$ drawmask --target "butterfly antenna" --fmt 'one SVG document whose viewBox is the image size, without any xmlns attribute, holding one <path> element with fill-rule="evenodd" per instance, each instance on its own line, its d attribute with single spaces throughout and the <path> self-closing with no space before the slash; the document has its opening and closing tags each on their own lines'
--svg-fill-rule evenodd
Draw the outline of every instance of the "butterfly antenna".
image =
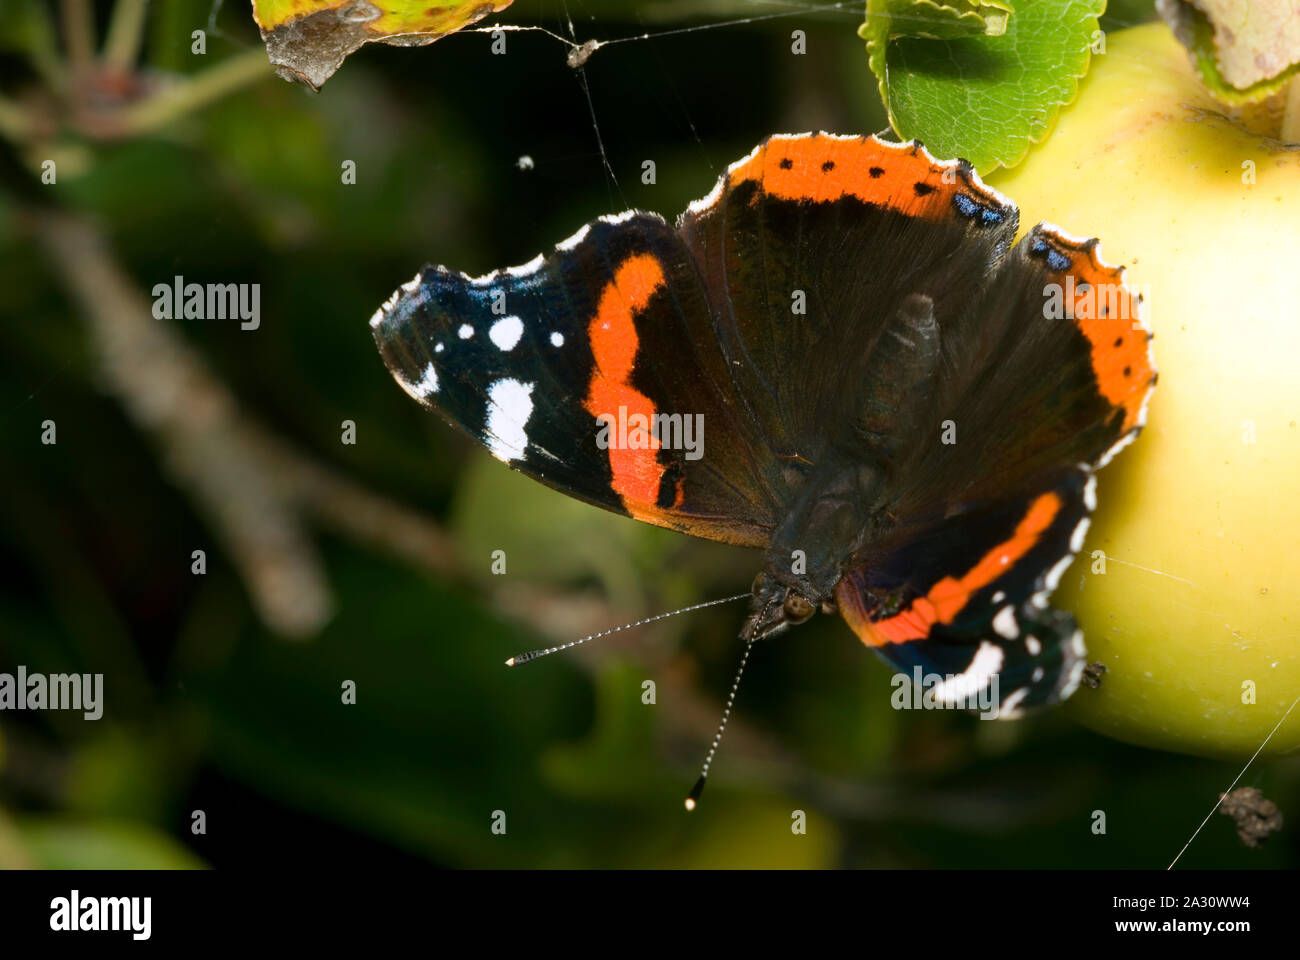
<svg viewBox="0 0 1300 960">
<path fill-rule="evenodd" d="M 729 720 L 752 647 L 758 636 L 758 631 L 753 629 L 754 619 L 752 618 L 743 635 L 746 642 L 724 710 L 716 733 L 705 758 L 698 778 L 687 797 L 684 804 L 687 811 L 693 811 L 706 785 L 708 774 Z"/>
<path fill-rule="evenodd" d="M 532 650 L 512 657 L 505 661 L 506 666 L 517 666 L 543 657 L 578 646 L 592 640 L 603 638 L 612 634 L 686 613 L 747 598 L 750 594 L 746 593 L 696 604 L 673 611 L 663 613 L 610 629 L 573 641 L 556 646 Z"/>
</svg>

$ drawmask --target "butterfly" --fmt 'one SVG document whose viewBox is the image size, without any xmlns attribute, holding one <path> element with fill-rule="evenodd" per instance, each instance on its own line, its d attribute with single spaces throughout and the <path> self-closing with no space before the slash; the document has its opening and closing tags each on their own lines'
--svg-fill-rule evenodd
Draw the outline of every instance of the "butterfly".
<svg viewBox="0 0 1300 960">
<path fill-rule="evenodd" d="M 635 211 L 595 219 L 544 256 L 477 277 L 428 265 L 375 312 L 370 326 L 383 359 L 399 386 L 511 467 L 590 504 L 680 532 L 764 551 L 741 636 L 749 644 L 824 612 L 837 611 L 857 636 L 899 672 L 943 678 L 930 691 L 937 702 L 954 705 L 994 690 L 998 717 L 1065 700 L 1078 687 L 1087 661 L 1081 630 L 1048 600 L 1082 543 L 1095 502 L 1095 473 L 1140 432 L 1157 376 L 1139 298 L 1099 256 L 1098 245 L 1041 222 L 1016 242 L 1019 214 L 1014 202 L 984 184 L 965 160 L 937 161 L 921 144 L 824 134 L 773 135 L 730 169 L 672 225 L 657 214 Z"/>
</svg>

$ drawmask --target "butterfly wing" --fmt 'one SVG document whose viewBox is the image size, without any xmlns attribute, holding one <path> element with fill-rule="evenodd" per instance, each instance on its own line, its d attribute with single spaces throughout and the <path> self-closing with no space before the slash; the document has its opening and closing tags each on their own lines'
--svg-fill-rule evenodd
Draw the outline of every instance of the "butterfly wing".
<svg viewBox="0 0 1300 960">
<path fill-rule="evenodd" d="M 729 543 L 765 545 L 780 508 L 768 481 L 773 469 L 766 446 L 750 420 L 738 414 L 697 266 L 678 234 L 655 214 L 632 213 L 598 220 L 532 263 L 476 278 L 438 266 L 428 267 L 396 292 L 371 320 L 373 334 L 389 371 L 408 394 L 485 445 L 492 454 L 514 468 L 572 496 L 645 521 Z"/>
<path fill-rule="evenodd" d="M 511 466 L 580 499 L 657 524 L 733 543 L 764 546 L 837 430 L 846 395 L 857 405 L 891 406 L 870 383 L 887 384 L 888 372 L 868 378 L 868 360 L 903 296 L 920 288 L 932 294 L 941 312 L 957 308 L 1000 259 L 1015 232 L 1015 207 L 979 182 L 966 163 L 936 161 L 918 145 L 888 144 L 871 137 L 772 137 L 726 173 L 711 196 L 693 205 L 675 231 L 655 215 L 632 213 L 603 218 L 526 266 L 474 277 L 432 266 L 395 293 L 371 321 L 376 341 L 393 375 L 408 393 L 474 437 Z M 707 439 L 693 455 L 653 441 L 644 449 L 635 425 L 620 449 L 601 445 L 599 417 L 618 419 L 620 408 L 630 417 L 662 415 L 705 424 Z M 933 371 L 913 371 L 920 381 Z"/>
<path fill-rule="evenodd" d="M 919 143 L 895 144 L 868 137 L 805 134 L 771 137 L 726 172 L 711 195 L 690 207 L 679 226 L 701 269 L 718 315 L 721 348 L 733 362 L 733 375 L 748 414 L 760 422 L 771 446 L 787 461 L 816 465 L 826 458 L 829 447 L 854 442 L 853 426 L 875 408 L 898 408 L 894 390 L 932 382 L 945 364 L 902 371 L 889 362 L 890 321 L 913 295 L 931 300 L 935 316 L 944 319 L 964 313 L 1012 244 L 1019 215 L 1013 203 L 982 184 L 966 162 L 935 160 Z M 878 433 L 891 433 L 894 423 L 875 424 Z"/>
<path fill-rule="evenodd" d="M 710 196 L 690 207 L 675 231 L 657 216 L 633 213 L 600 219 L 531 264 L 474 278 L 434 266 L 397 292 L 371 322 L 383 357 L 401 386 L 514 467 L 580 499 L 673 529 L 744 545 L 766 546 L 819 464 L 858 460 L 884 476 L 879 511 L 893 525 L 847 560 L 837 596 L 851 627 L 895 663 L 942 667 L 987 668 L 996 650 L 1009 679 L 1007 709 L 1060 699 L 1076 685 L 1083 649 L 1069 618 L 1046 607 L 1046 598 L 1084 527 L 1092 472 L 1140 430 L 1154 378 L 1148 335 L 1118 271 L 1101 262 L 1095 245 L 1041 224 L 1012 249 L 1019 212 L 960 161 L 938 162 L 919 145 L 813 134 L 771 138 L 729 169 Z M 698 459 L 664 443 L 601 444 L 600 425 L 619 413 L 703 416 L 709 432 Z M 1028 544 L 946 618 L 925 619 L 931 589 L 978 570 L 1007 543 Z M 928 632 L 901 639 L 893 630 L 919 615 Z"/>
<path fill-rule="evenodd" d="M 898 531 L 873 557 L 853 564 L 837 585 L 835 596 L 841 614 L 858 636 L 897 670 L 912 676 L 913 669 L 942 677 L 937 696 L 942 702 L 970 701 L 996 681 L 1000 716 L 1064 700 L 1077 688 L 1084 665 L 1085 647 L 1072 617 L 1047 605 L 1049 596 L 1082 544 L 1093 500 L 1094 476 L 1080 466 L 993 503 L 973 504 L 958 514 Z"/>
<path fill-rule="evenodd" d="M 996 678 L 1003 716 L 1066 699 L 1078 685 L 1087 651 L 1073 618 L 1048 606 L 1048 597 L 1082 544 L 1094 498 L 1094 473 L 1141 430 L 1156 376 L 1137 296 L 1124 286 L 1121 271 L 1099 260 L 1096 240 L 1083 241 L 1041 223 L 1016 245 L 972 308 L 939 330 L 953 351 L 953 366 L 938 383 L 927 420 L 951 426 L 951 437 L 909 447 L 895 475 L 886 513 L 898 519 L 894 531 L 853 558 L 835 592 L 843 616 L 859 637 L 897 668 L 954 677 L 941 688 L 953 696 L 987 688 Z"/>
<path fill-rule="evenodd" d="M 975 297 L 969 310 L 939 321 L 949 363 L 925 415 L 926 427 L 946 442 L 914 444 L 900 463 L 890 511 L 896 516 L 910 516 L 996 498 L 1044 472 L 1077 462 L 1098 469 L 1135 437 L 1145 422 L 1146 408 L 1156 381 L 1149 331 L 1141 315 L 1140 298 L 1123 284 L 1123 271 L 1100 260 L 1097 241 L 1073 238 L 1057 228 L 1041 223 L 1028 232 Z"/>
</svg>

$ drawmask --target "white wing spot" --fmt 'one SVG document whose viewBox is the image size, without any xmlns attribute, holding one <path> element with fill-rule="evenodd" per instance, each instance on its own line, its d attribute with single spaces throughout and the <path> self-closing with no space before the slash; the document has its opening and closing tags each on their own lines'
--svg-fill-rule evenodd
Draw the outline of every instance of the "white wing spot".
<svg viewBox="0 0 1300 960">
<path fill-rule="evenodd" d="M 1090 474 L 1085 484 L 1084 493 L 1085 506 L 1090 512 L 1095 510 L 1097 505 L 1096 494 L 1096 487 L 1097 481 L 1095 475 Z"/>
<path fill-rule="evenodd" d="M 1030 635 L 1025 638 L 1026 650 L 1033 656 L 1037 656 L 1041 653 L 1042 647 L 1041 642 L 1034 635 Z"/>
<path fill-rule="evenodd" d="M 1047 593 L 1054 591 L 1057 587 L 1064 572 L 1070 565 L 1074 558 L 1073 554 L 1068 554 L 1050 568 L 1044 579 L 1045 588 Z"/>
<path fill-rule="evenodd" d="M 598 218 L 601 222 L 611 225 L 619 225 L 637 217 L 640 213 L 636 210 L 628 210 L 617 214 L 607 215 L 603 215 Z"/>
<path fill-rule="evenodd" d="M 590 230 L 590 225 L 585 225 L 570 237 L 556 245 L 556 250 L 563 252 L 569 252 L 575 249 L 584 241 Z"/>
<path fill-rule="evenodd" d="M 1082 548 L 1088 530 L 1090 525 L 1090 518 L 1085 517 L 1079 521 L 1071 535 L 1070 544 L 1070 548 L 1074 553 L 1078 553 Z"/>
<path fill-rule="evenodd" d="M 434 367 L 431 362 L 426 367 L 420 381 L 412 383 L 400 377 L 396 378 L 398 383 L 408 395 L 417 400 L 422 400 L 431 394 L 436 393 L 439 388 L 439 381 Z"/>
<path fill-rule="evenodd" d="M 1022 687 L 1015 691 L 1003 700 L 999 708 L 999 715 L 1007 717 L 1015 717 L 1019 715 L 1019 705 L 1027 696 L 1029 692 L 1029 687 Z"/>
<path fill-rule="evenodd" d="M 523 383 L 514 379 L 501 379 L 493 383 L 488 389 L 487 419 L 484 440 L 493 456 L 504 462 L 524 458 L 528 444 L 526 425 L 533 410 L 531 395 L 536 383 Z"/>
<path fill-rule="evenodd" d="M 463 340 L 469 340 L 474 334 L 474 329 L 470 324 L 466 323 L 467 324 L 462 324 L 458 330 L 458 336 Z"/>
<path fill-rule="evenodd" d="M 1070 671 L 1064 684 L 1060 688 L 1060 692 L 1057 699 L 1064 700 L 1074 693 L 1081 681 L 1084 670 L 1086 666 L 1086 661 L 1080 659 L 1075 661 L 1070 667 Z"/>
<path fill-rule="evenodd" d="M 518 343 L 523 333 L 523 324 L 521 319 L 514 315 L 509 315 L 495 322 L 490 329 L 489 336 L 498 349 L 504 352 L 512 350 Z"/>
<path fill-rule="evenodd" d="M 445 347 L 442 342 L 437 342 L 434 347 L 434 353 L 441 353 L 444 351 Z"/>
<path fill-rule="evenodd" d="M 370 319 L 369 323 L 372 328 L 378 328 L 398 301 L 401 291 L 393 291 L 393 293 L 375 312 Z"/>
<path fill-rule="evenodd" d="M 1009 639 L 1013 639 L 1020 635 L 1014 609 L 1010 604 L 1002 608 L 994 617 L 992 623 L 994 629 L 999 635 Z"/>
<path fill-rule="evenodd" d="M 527 277 L 539 271 L 544 266 L 544 258 L 542 254 L 538 254 L 533 259 L 522 265 L 506 268 L 505 274 L 518 278 Z"/>
<path fill-rule="evenodd" d="M 563 334 L 557 331 L 550 334 L 550 341 L 553 346 L 558 347 L 562 346 L 565 341 Z"/>
<path fill-rule="evenodd" d="M 933 688 L 935 698 L 941 702 L 949 703 L 966 700 L 983 690 L 1003 665 L 1004 655 L 1002 648 L 988 641 L 983 641 L 965 671 L 941 682 Z"/>
<path fill-rule="evenodd" d="M 438 391 L 439 385 L 437 374 L 433 364 L 429 363 L 426 367 L 422 380 L 413 386 L 415 394 L 418 398 L 423 398 Z"/>
</svg>

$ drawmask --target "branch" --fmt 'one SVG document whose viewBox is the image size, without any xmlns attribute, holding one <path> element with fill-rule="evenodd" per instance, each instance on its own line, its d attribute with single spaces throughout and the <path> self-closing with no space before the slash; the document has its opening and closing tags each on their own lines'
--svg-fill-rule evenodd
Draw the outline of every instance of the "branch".
<svg viewBox="0 0 1300 960">
<path fill-rule="evenodd" d="M 62 0 L 62 26 L 69 58 L 76 73 L 84 73 L 90 63 L 93 52 L 95 31 L 93 13 L 89 0 Z"/>
<path fill-rule="evenodd" d="M 273 77 L 264 48 L 255 47 L 234 55 L 164 91 L 123 109 L 112 118 L 114 136 L 124 137 L 142 135 L 166 126 L 185 114 L 195 111 L 247 85 Z"/>
<path fill-rule="evenodd" d="M 153 317 L 150 302 L 131 282 L 113 256 L 100 230 L 85 217 L 46 211 L 36 217 L 38 237 L 73 295 L 80 302 L 94 342 L 103 385 L 119 399 L 135 424 L 153 439 L 173 480 L 196 500 L 242 575 L 262 620 L 287 636 L 301 637 L 316 633 L 331 615 L 332 602 L 321 561 L 260 451 L 258 436 L 248 427 L 228 390 L 173 330 Z"/>
<path fill-rule="evenodd" d="M 4 96 L 0 96 L 0 136 L 13 142 L 25 140 L 30 136 L 33 126 L 31 118 L 27 112 L 15 102 Z"/>
<path fill-rule="evenodd" d="M 260 428 L 255 428 L 259 448 L 271 474 L 278 479 L 283 495 L 310 512 L 323 524 L 356 541 L 385 550 L 412 565 L 442 577 L 460 577 L 462 570 L 453 541 L 437 524 L 419 512 L 374 493 L 332 469 L 306 456 Z"/>
<path fill-rule="evenodd" d="M 124 73 L 131 71 L 138 56 L 144 32 L 149 0 L 116 0 L 112 14 L 102 56 L 106 67 Z"/>
</svg>

